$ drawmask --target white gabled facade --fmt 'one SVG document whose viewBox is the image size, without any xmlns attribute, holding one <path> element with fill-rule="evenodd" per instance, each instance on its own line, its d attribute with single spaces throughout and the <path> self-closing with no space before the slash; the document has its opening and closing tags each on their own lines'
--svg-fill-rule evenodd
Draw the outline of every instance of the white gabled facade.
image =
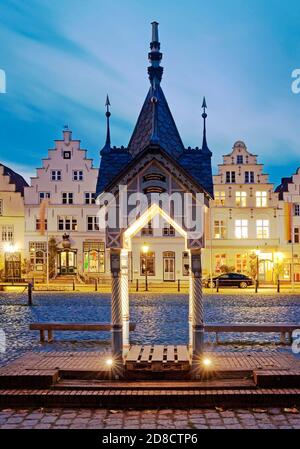
<svg viewBox="0 0 300 449">
<path fill-rule="evenodd" d="M 209 213 L 210 228 L 209 235 L 213 237 L 207 239 L 204 261 L 205 274 L 209 274 L 211 269 L 213 274 L 220 273 L 222 264 L 235 271 L 250 274 L 250 260 L 254 254 L 258 254 L 259 262 L 259 278 L 263 281 L 274 281 L 274 267 L 279 256 L 279 225 L 278 194 L 274 192 L 274 185 L 269 182 L 268 175 L 263 173 L 263 165 L 257 162 L 257 156 L 250 153 L 243 141 L 237 141 L 234 145 L 231 153 L 223 156 L 223 164 L 219 164 L 218 174 L 214 176 L 214 199 L 210 205 L 211 209 Z"/>
<path fill-rule="evenodd" d="M 87 158 L 86 150 L 80 148 L 80 140 L 73 140 L 70 129 L 63 129 L 63 140 L 55 140 L 55 148 L 49 150 L 47 158 L 42 160 L 42 167 L 37 169 L 36 177 L 31 178 L 31 186 L 26 188 L 24 197 L 25 207 L 25 252 L 31 263 L 31 271 L 34 276 L 46 275 L 46 253 L 47 239 L 55 238 L 58 249 L 56 260 L 56 274 L 61 275 L 69 275 L 76 274 L 85 278 L 104 275 L 107 269 L 105 258 L 105 239 L 98 229 L 96 216 L 98 208 L 94 201 L 98 173 L 98 169 L 93 167 L 92 159 Z M 41 223 L 41 202 L 47 198 L 48 205 L 45 212 L 45 232 L 43 236 L 40 231 Z"/>
</svg>

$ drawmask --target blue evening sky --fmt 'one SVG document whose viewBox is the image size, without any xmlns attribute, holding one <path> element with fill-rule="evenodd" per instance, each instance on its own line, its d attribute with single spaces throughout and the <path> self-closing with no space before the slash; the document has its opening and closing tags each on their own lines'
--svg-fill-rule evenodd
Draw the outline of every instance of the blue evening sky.
<svg viewBox="0 0 300 449">
<path fill-rule="evenodd" d="M 60 139 L 63 125 L 68 124 L 94 161 L 95 166 L 99 165 L 99 152 L 104 142 L 105 126 L 104 105 L 106 93 L 110 95 L 112 144 L 126 146 L 149 86 L 146 71 L 151 30 L 150 21 L 157 20 L 160 24 L 159 28 L 164 70 L 162 85 L 185 146 L 201 146 L 202 133 L 201 104 L 205 94 L 208 106 L 208 142 L 213 154 L 214 173 L 222 155 L 229 152 L 236 140 L 244 140 L 250 152 L 258 155 L 272 181 L 278 183 L 281 176 L 290 176 L 300 164 L 300 96 L 291 92 L 291 72 L 300 66 L 300 4 L 298 0 L 215 0 L 210 2 L 199 0 L 0 0 L 0 68 L 5 70 L 7 78 L 7 94 L 0 94 L 0 161 L 28 176 L 33 174 L 55 139 Z"/>
</svg>

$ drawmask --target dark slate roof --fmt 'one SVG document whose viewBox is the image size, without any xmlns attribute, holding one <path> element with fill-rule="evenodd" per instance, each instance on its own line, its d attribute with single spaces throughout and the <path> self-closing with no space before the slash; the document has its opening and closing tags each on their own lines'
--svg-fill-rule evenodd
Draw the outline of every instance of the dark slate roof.
<svg viewBox="0 0 300 449">
<path fill-rule="evenodd" d="M 288 184 L 291 183 L 292 183 L 292 175 L 291 177 L 287 177 L 281 178 L 281 183 L 280 185 L 276 187 L 275 192 L 278 193 L 279 193 L 279 199 L 282 200 L 283 200 L 283 193 L 288 191 Z"/>
<path fill-rule="evenodd" d="M 22 197 L 24 194 L 24 187 L 28 187 L 28 184 L 22 176 L 14 171 L 10 168 L 2 164 L 0 164 L 0 165 L 4 167 L 4 175 L 10 177 L 10 182 L 11 184 L 15 184 L 16 190 L 16 191 L 21 193 Z"/>
<path fill-rule="evenodd" d="M 152 139 L 155 126 L 155 135 L 156 139 L 155 143 L 160 145 L 163 149 L 171 155 L 177 157 L 184 151 L 184 147 L 166 99 L 159 84 L 154 88 L 151 86 L 144 102 L 128 146 L 129 152 L 134 156 L 138 153 L 144 150 L 145 147 L 152 143 L 154 143 Z M 157 100 L 155 104 L 151 100 L 154 96 Z"/>
<path fill-rule="evenodd" d="M 112 147 L 109 151 L 101 152 L 101 161 L 100 165 L 98 178 L 97 182 L 96 193 L 98 194 L 104 191 L 105 187 L 113 180 L 132 159 L 131 155 L 126 148 L 120 148 Z"/>
<path fill-rule="evenodd" d="M 213 183 L 211 163 L 211 153 L 207 153 L 204 151 L 197 149 L 185 149 L 183 153 L 177 161 L 191 177 L 193 177 L 211 196 L 213 199 Z"/>
</svg>

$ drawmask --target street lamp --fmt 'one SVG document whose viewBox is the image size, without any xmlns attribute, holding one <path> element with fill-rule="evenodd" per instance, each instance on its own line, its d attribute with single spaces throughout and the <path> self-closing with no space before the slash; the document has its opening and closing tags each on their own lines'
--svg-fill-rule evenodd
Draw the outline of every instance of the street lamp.
<svg viewBox="0 0 300 449">
<path fill-rule="evenodd" d="M 255 250 L 256 258 L 256 279 L 258 283 L 259 277 L 259 260 L 260 250 L 258 249 Z"/>
<path fill-rule="evenodd" d="M 149 249 L 149 245 L 145 243 L 144 243 L 142 247 L 142 251 L 144 255 L 145 259 L 145 270 L 144 268 L 145 274 L 145 291 L 148 291 L 148 262 L 147 257 Z"/>
</svg>

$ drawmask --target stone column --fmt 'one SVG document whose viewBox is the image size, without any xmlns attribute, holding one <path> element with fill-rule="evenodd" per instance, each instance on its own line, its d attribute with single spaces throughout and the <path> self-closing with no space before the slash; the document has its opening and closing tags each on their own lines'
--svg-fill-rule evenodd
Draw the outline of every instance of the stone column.
<svg viewBox="0 0 300 449">
<path fill-rule="evenodd" d="M 111 300 L 111 309 L 112 331 L 112 354 L 115 360 L 116 359 L 122 360 L 123 339 L 122 332 L 122 309 L 121 286 L 121 249 L 110 249 L 110 259 L 112 287 Z"/>
<path fill-rule="evenodd" d="M 129 297 L 128 274 L 128 250 L 122 249 L 121 252 L 121 290 L 122 310 L 122 314 L 123 336 L 123 356 L 126 355 L 129 349 Z"/>
<path fill-rule="evenodd" d="M 202 278 L 201 255 L 201 249 L 191 250 L 191 269 L 192 287 L 191 291 L 192 313 L 192 323 L 193 345 L 193 358 L 194 360 L 198 358 L 198 356 L 202 355 L 204 347 L 204 312 L 203 308 L 202 287 Z"/>
</svg>

